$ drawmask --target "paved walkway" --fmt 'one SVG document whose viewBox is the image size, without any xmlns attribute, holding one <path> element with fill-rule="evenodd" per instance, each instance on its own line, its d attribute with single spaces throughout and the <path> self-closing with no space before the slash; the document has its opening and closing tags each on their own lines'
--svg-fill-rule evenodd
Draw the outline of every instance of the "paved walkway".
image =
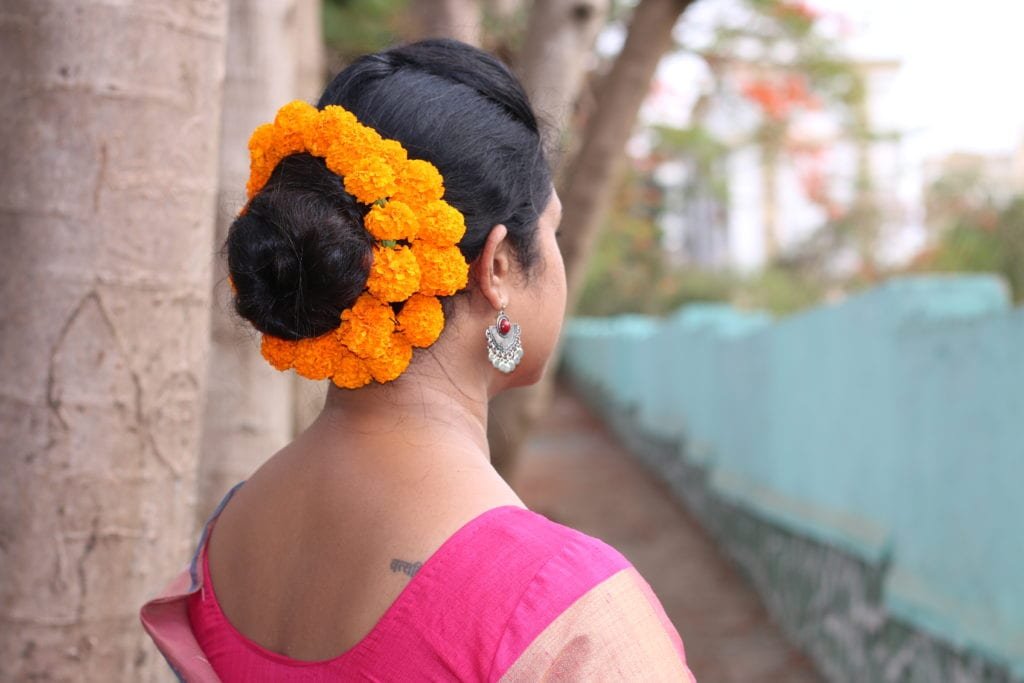
<svg viewBox="0 0 1024 683">
<path fill-rule="evenodd" d="M 690 667 L 700 683 L 800 683 L 821 681 L 807 658 L 788 644 L 770 620 L 754 592 L 666 488 L 635 462 L 603 425 L 572 395 L 560 390 L 551 409 L 530 440 L 512 477 L 513 485 L 529 507 L 553 519 L 606 541 L 628 557 L 652 586 L 684 640 Z"/>
</svg>

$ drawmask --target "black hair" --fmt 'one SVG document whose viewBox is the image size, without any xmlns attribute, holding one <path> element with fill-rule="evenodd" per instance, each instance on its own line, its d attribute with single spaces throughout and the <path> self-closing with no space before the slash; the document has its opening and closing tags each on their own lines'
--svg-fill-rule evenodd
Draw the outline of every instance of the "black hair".
<svg viewBox="0 0 1024 683">
<path fill-rule="evenodd" d="M 444 178 L 446 200 L 465 215 L 467 230 L 458 247 L 471 264 L 479 255 L 492 227 L 504 223 L 518 263 L 528 274 L 537 260 L 536 231 L 538 218 L 551 196 L 551 176 L 537 120 L 520 83 L 500 61 L 478 49 L 453 40 L 428 40 L 361 57 L 337 75 L 322 94 L 317 107 L 339 104 L 386 138 L 399 140 L 412 158 L 425 159 L 436 166 Z M 286 158 L 276 167 L 266 185 L 231 226 L 225 247 L 236 292 L 235 309 L 260 331 L 288 340 L 319 336 L 338 326 L 341 311 L 351 306 L 365 287 L 372 259 L 372 240 L 362 223 L 368 209 L 345 192 L 342 179 L 326 168 L 324 161 L 303 152 Z"/>
</svg>

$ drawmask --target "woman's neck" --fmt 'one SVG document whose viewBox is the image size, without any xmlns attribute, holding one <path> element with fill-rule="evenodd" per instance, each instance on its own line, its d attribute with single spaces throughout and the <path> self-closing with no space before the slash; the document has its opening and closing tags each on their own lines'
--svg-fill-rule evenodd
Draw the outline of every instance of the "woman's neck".
<svg viewBox="0 0 1024 683">
<path fill-rule="evenodd" d="M 375 442 L 381 439 L 399 450 L 435 447 L 442 443 L 448 451 L 489 463 L 489 451 L 487 439 L 488 388 L 482 383 L 459 383 L 444 375 L 438 376 L 421 367 L 411 368 L 397 380 L 383 385 L 373 384 L 355 391 L 330 386 L 323 411 L 310 430 L 318 431 L 318 438 L 336 439 L 336 443 L 351 443 L 354 436 Z"/>
</svg>

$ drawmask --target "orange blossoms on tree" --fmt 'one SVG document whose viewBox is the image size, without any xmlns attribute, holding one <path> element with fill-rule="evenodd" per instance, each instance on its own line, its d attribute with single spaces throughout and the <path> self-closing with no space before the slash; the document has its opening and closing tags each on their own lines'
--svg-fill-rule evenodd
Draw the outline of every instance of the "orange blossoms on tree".
<svg viewBox="0 0 1024 683">
<path fill-rule="evenodd" d="M 424 348 L 434 344 L 444 327 L 444 314 L 436 296 L 448 296 L 467 286 L 469 267 L 457 245 L 466 231 L 463 214 L 443 200 L 444 185 L 442 176 L 430 161 L 411 159 L 399 141 L 385 139 L 340 106 L 330 105 L 321 110 L 298 100 L 282 106 L 272 123 L 258 127 L 250 139 L 250 177 L 246 187 L 250 199 L 263 189 L 278 163 L 288 155 L 303 152 L 325 159 L 327 168 L 342 177 L 345 190 L 360 202 L 371 207 L 364 219 L 365 228 L 374 240 L 373 259 L 365 289 L 353 305 L 339 313 L 339 327 L 314 338 L 290 341 L 264 334 L 261 346 L 262 355 L 278 370 L 292 369 L 310 379 L 331 379 L 338 387 L 355 389 L 374 381 L 381 383 L 396 380 L 411 362 L 414 347 Z M 396 318 L 392 304 L 402 307 Z"/>
</svg>

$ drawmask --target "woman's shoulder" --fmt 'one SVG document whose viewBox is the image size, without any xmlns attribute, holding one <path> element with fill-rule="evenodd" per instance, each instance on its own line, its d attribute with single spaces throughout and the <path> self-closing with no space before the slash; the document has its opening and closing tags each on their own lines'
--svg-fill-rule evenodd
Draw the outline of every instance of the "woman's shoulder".
<svg viewBox="0 0 1024 683">
<path fill-rule="evenodd" d="M 528 510 L 516 507 L 491 528 L 495 537 L 517 548 L 522 557 L 512 561 L 516 568 L 530 566 L 528 571 L 514 573 L 518 597 L 505 622 L 505 628 L 495 648 L 488 680 L 539 680 L 556 673 L 577 680 L 605 679 L 630 680 L 694 680 L 686 665 L 683 643 L 649 584 L 621 553 L 601 540 Z"/>
<path fill-rule="evenodd" d="M 554 521 L 540 513 L 521 506 L 506 505 L 485 512 L 480 517 L 480 528 L 475 542 L 478 548 L 486 548 L 488 552 L 511 551 L 509 559 L 516 568 L 516 577 L 531 578 L 549 563 L 571 569 L 563 578 L 562 584 L 586 583 L 630 566 L 629 562 L 620 552 L 601 540 L 569 526 Z"/>
<path fill-rule="evenodd" d="M 650 588 L 627 559 L 605 542 L 522 507 L 504 506 L 486 511 L 465 525 L 422 566 L 404 596 L 407 615 L 421 615 L 425 619 L 410 618 L 389 638 L 412 650 L 427 644 L 447 661 L 457 662 L 451 673 L 467 680 L 536 680 L 571 661 L 599 677 L 612 672 L 634 673 L 685 672 L 685 659 L 679 638 Z M 635 671 L 620 661 L 624 656 L 629 664 L 643 667 Z M 688 680 L 681 675 L 663 680 Z M 609 651 L 620 659 L 609 659 Z"/>
</svg>

